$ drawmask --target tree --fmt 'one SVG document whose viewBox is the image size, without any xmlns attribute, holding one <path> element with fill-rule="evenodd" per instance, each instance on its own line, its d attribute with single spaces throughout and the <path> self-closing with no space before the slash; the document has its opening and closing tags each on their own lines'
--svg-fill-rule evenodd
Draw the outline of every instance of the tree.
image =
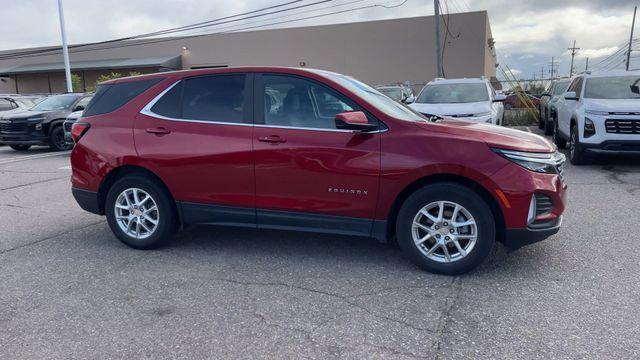
<svg viewBox="0 0 640 360">
<path fill-rule="evenodd" d="M 71 76 L 72 88 L 74 92 L 79 92 L 83 91 L 83 84 L 82 77 L 77 74 L 72 74 Z"/>
<path fill-rule="evenodd" d="M 87 91 L 95 91 L 96 88 L 99 83 L 111 80 L 116 79 L 127 76 L 135 76 L 142 75 L 142 73 L 134 71 L 131 72 L 129 72 L 126 76 L 118 72 L 113 72 L 106 74 L 100 75 L 97 79 L 95 85 L 88 87 L 87 86 Z"/>
</svg>

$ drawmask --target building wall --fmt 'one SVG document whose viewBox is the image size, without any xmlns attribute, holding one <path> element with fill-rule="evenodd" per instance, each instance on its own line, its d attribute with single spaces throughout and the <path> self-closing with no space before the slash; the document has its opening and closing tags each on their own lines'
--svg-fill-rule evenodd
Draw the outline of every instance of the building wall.
<svg viewBox="0 0 640 360">
<path fill-rule="evenodd" d="M 285 66 L 302 66 L 330 70 L 351 75 L 373 85 L 406 82 L 423 84 L 436 77 L 436 63 L 434 31 L 435 25 L 433 16 L 316 26 L 218 34 L 198 37 L 168 39 L 162 42 L 92 52 L 70 53 L 72 70 L 74 61 L 176 55 L 182 54 L 183 68 L 262 65 Z M 452 14 L 448 17 L 449 31 L 442 31 L 444 51 L 445 74 L 448 78 L 490 76 L 495 76 L 495 57 L 488 53 L 487 37 L 491 34 L 486 11 Z M 48 91 L 46 74 L 19 75 L 18 84 L 21 92 Z M 50 55 L 40 57 L 9 60 L 0 60 L 0 68 L 24 64 L 62 62 L 62 55 Z M 52 73 L 52 91 L 64 91 L 64 78 L 60 86 L 58 73 Z M 15 92 L 15 84 L 0 81 L 0 92 Z M 87 73 L 87 83 L 95 81 L 97 74 Z"/>
</svg>

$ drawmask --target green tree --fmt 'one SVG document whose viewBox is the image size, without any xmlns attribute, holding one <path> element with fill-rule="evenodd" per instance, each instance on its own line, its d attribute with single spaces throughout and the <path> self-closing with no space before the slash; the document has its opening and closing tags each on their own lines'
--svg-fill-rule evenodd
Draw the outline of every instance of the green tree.
<svg viewBox="0 0 640 360">
<path fill-rule="evenodd" d="M 87 87 L 87 91 L 95 91 L 96 88 L 99 83 L 111 80 L 116 79 L 127 76 L 135 76 L 142 75 L 142 73 L 134 71 L 132 71 L 125 75 L 122 74 L 118 72 L 113 72 L 106 74 L 101 75 L 98 77 L 94 86 Z"/>
<path fill-rule="evenodd" d="M 72 74 L 71 77 L 72 87 L 74 92 L 80 92 L 84 91 L 83 87 L 83 83 L 82 78 L 80 75 L 76 74 Z"/>
</svg>

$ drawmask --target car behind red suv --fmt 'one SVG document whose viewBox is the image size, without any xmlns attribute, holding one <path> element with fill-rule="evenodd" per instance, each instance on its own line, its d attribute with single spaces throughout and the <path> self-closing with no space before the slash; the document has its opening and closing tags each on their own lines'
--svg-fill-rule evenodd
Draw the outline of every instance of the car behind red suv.
<svg viewBox="0 0 640 360">
<path fill-rule="evenodd" d="M 101 83 L 79 122 L 73 124 L 72 135 L 76 143 L 71 156 L 73 195 L 84 210 L 105 215 L 114 234 L 128 246 L 145 249 L 165 244 L 179 227 L 197 223 L 330 233 L 373 237 L 383 241 L 395 237 L 407 256 L 427 271 L 449 274 L 465 273 L 482 263 L 496 240 L 513 249 L 543 239 L 559 231 L 566 187 L 561 176 L 564 156 L 542 137 L 496 126 L 449 120 L 432 122 L 351 77 L 320 70 L 266 67 L 182 71 L 126 78 Z"/>
</svg>

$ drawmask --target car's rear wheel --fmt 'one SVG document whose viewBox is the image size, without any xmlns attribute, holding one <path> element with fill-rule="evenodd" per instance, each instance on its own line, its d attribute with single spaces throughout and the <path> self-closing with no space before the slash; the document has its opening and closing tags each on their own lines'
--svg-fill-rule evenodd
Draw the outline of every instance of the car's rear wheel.
<svg viewBox="0 0 640 360">
<path fill-rule="evenodd" d="M 11 148 L 16 151 L 25 151 L 31 148 L 31 145 L 10 145 Z"/>
<path fill-rule="evenodd" d="M 466 273 L 481 264 L 490 252 L 495 240 L 496 229 L 491 210 L 484 200 L 476 193 L 465 186 L 453 183 L 440 183 L 426 186 L 410 196 L 402 206 L 399 212 L 396 227 L 397 238 L 401 248 L 410 259 L 425 270 L 436 273 L 451 275 Z"/>
<path fill-rule="evenodd" d="M 554 117 L 553 126 L 553 130 L 552 137 L 554 142 L 559 149 L 563 149 L 566 147 L 566 143 L 567 143 L 565 139 L 561 137 L 560 132 L 559 134 L 558 121 L 557 116 Z"/>
<path fill-rule="evenodd" d="M 571 134 L 569 146 L 569 158 L 570 162 L 574 165 L 581 165 L 585 163 L 585 158 L 584 149 L 579 140 L 578 128 L 575 124 L 571 129 Z"/>
<path fill-rule="evenodd" d="M 67 143 L 64 137 L 64 130 L 62 126 L 58 125 L 51 130 L 49 138 L 50 148 L 55 151 L 64 151 L 72 149 L 72 145 Z"/>
<path fill-rule="evenodd" d="M 554 121 L 551 120 L 549 116 L 546 116 L 546 120 L 547 119 L 544 123 L 544 127 L 543 125 L 545 135 L 552 135 L 554 130 Z"/>
<path fill-rule="evenodd" d="M 139 249 L 149 249 L 156 248 L 167 243 L 171 239 L 177 228 L 177 218 L 173 201 L 166 191 L 152 179 L 142 175 L 131 175 L 118 180 L 111 188 L 106 196 L 105 211 L 108 223 L 112 231 L 122 242 L 131 247 Z"/>
</svg>

